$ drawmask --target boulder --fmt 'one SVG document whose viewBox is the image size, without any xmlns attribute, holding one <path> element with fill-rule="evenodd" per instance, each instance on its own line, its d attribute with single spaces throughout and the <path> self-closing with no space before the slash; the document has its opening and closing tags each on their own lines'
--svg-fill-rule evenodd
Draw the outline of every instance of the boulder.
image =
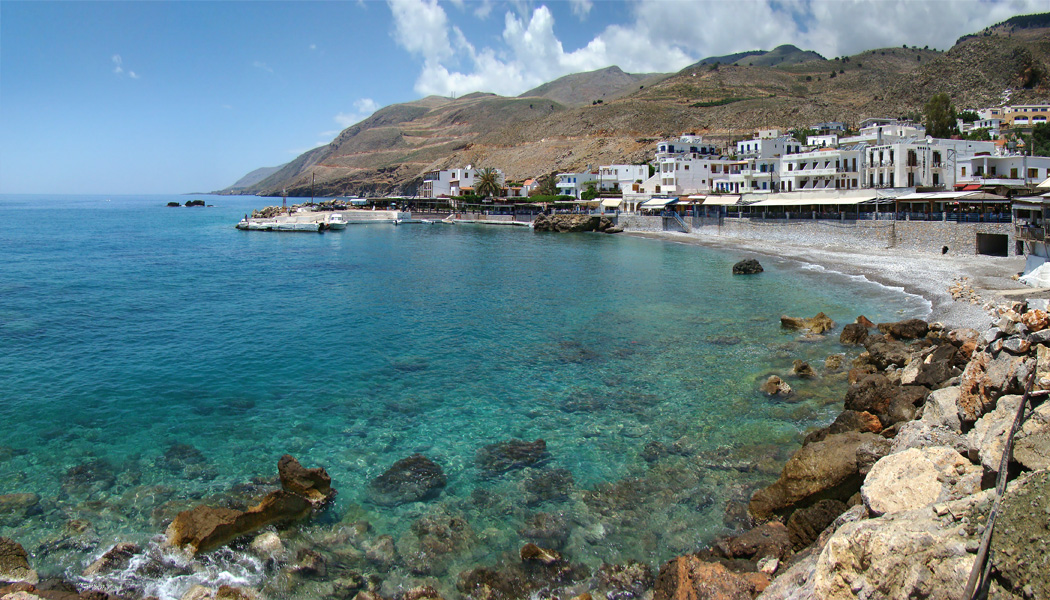
<svg viewBox="0 0 1050 600">
<path fill-rule="evenodd" d="M 897 389 L 885 413 L 881 417 L 885 426 L 900 422 L 905 422 L 913 420 L 921 415 L 921 409 L 930 391 L 925 387 L 918 385 L 904 385 Z"/>
<path fill-rule="evenodd" d="M 879 323 L 878 330 L 882 333 L 891 336 L 896 339 L 918 339 L 926 336 L 929 330 L 928 323 L 920 319 L 910 319 L 891 323 Z"/>
<path fill-rule="evenodd" d="M 39 581 L 38 573 L 30 567 L 27 553 L 20 544 L 6 537 L 0 537 L 0 582 L 14 583 L 23 582 L 36 585 Z"/>
<path fill-rule="evenodd" d="M 926 399 L 921 418 L 923 422 L 932 427 L 943 427 L 955 432 L 961 432 L 961 423 L 958 413 L 958 399 L 961 389 L 957 387 L 948 387 L 931 392 Z"/>
<path fill-rule="evenodd" d="M 858 323 L 852 323 L 844 326 L 843 330 L 840 335 L 840 343 L 847 345 L 862 345 L 866 340 L 869 333 L 867 328 Z"/>
<path fill-rule="evenodd" d="M 866 317 L 860 314 L 855 321 L 855 323 L 859 324 L 868 329 L 876 328 L 876 324 Z"/>
<path fill-rule="evenodd" d="M 998 473 L 1007 435 L 1013 424 L 1023 396 L 1010 395 L 999 398 L 994 410 L 987 413 L 977 420 L 967 435 L 970 459 L 981 464 L 989 473 Z"/>
<path fill-rule="evenodd" d="M 279 536 L 273 532 L 264 532 L 253 539 L 250 545 L 250 550 L 257 556 L 264 558 L 283 558 L 286 554 L 286 550 Z"/>
<path fill-rule="evenodd" d="M 368 490 L 368 497 L 373 503 L 385 506 L 393 506 L 406 503 L 429 500 L 438 496 L 447 483 L 441 466 L 419 453 L 397 461 L 381 475 L 371 481 Z"/>
<path fill-rule="evenodd" d="M 548 566 L 563 562 L 561 554 L 556 551 L 542 548 L 532 543 L 527 543 L 520 549 L 519 553 L 520 559 L 524 562 L 538 562 Z"/>
<path fill-rule="evenodd" d="M 653 593 L 653 600 L 751 600 L 755 586 L 745 578 L 730 571 L 720 563 L 705 562 L 694 556 L 688 555 L 678 557 L 664 564 L 659 570 Z"/>
<path fill-rule="evenodd" d="M 755 274 L 763 272 L 763 268 L 757 260 L 752 258 L 753 259 L 748 259 L 742 260 L 733 265 L 732 270 L 732 274 L 736 275 L 739 274 Z"/>
<path fill-rule="evenodd" d="M 879 518 L 862 520 L 844 525 L 831 536 L 819 556 L 812 578 L 815 597 L 824 600 L 854 600 L 858 598 L 922 598 L 930 600 L 958 600 L 963 598 L 963 591 L 975 556 L 967 549 L 976 547 L 979 536 L 968 515 L 979 508 L 986 513 L 992 494 L 984 492 L 948 504 L 942 512 L 929 507 L 888 514 Z"/>
<path fill-rule="evenodd" d="M 792 388 L 778 376 L 772 374 L 762 385 L 760 389 L 762 392 L 770 396 L 786 396 L 792 393 Z"/>
<path fill-rule="evenodd" d="M 1026 354 L 1029 352 L 1031 345 L 1028 340 L 1019 336 L 1013 336 L 1003 341 L 1002 349 L 1012 355 L 1021 355 Z"/>
<path fill-rule="evenodd" d="M 89 578 L 102 574 L 126 569 L 129 565 L 133 556 L 143 551 L 139 545 L 125 542 L 116 544 L 90 565 L 82 572 L 82 577 Z"/>
<path fill-rule="evenodd" d="M 814 317 L 809 319 L 784 316 L 781 317 L 781 324 L 783 328 L 797 330 L 807 330 L 816 334 L 820 334 L 830 330 L 834 327 L 834 322 L 825 313 L 821 312 Z"/>
<path fill-rule="evenodd" d="M 881 334 L 869 336 L 864 342 L 864 346 L 868 353 L 870 362 L 880 370 L 884 370 L 890 366 L 901 367 L 905 365 L 909 354 L 908 348 L 904 343 Z"/>
<path fill-rule="evenodd" d="M 974 355 L 961 376 L 959 384 L 960 390 L 958 401 L 959 416 L 962 422 L 970 424 L 995 407 L 996 401 L 1002 395 L 1022 392 L 1022 382 L 1027 376 L 1028 372 L 1024 357 L 1017 357 L 1002 352 L 995 360 L 986 351 Z"/>
<path fill-rule="evenodd" d="M 829 372 L 836 372 L 842 369 L 844 361 L 844 355 L 840 354 L 832 354 L 825 358 L 824 365 L 825 371 Z"/>
<path fill-rule="evenodd" d="M 278 466 L 279 477 L 283 489 L 302 496 L 315 506 L 323 505 L 332 499 L 336 492 L 331 487 L 331 478 L 323 468 L 319 467 L 311 469 L 304 468 L 299 461 L 290 455 L 286 454 L 279 459 Z"/>
<path fill-rule="evenodd" d="M 893 438 L 890 453 L 895 453 L 911 448 L 926 448 L 936 446 L 943 446 L 950 447 L 964 456 L 968 451 L 968 443 L 965 437 L 958 432 L 942 426 L 932 426 L 924 421 L 913 421 L 902 424 L 897 431 L 897 435 Z"/>
<path fill-rule="evenodd" d="M 306 548 L 302 548 L 297 552 L 296 563 L 292 568 L 292 572 L 300 576 L 308 578 L 324 578 L 327 574 L 327 563 L 325 559 L 319 552 Z"/>
<path fill-rule="evenodd" d="M 595 231 L 602 232 L 615 227 L 612 221 L 607 217 L 595 215 L 575 214 L 567 214 L 545 215 L 540 214 L 534 221 L 534 231 L 538 232 L 547 231 L 562 233 Z"/>
<path fill-rule="evenodd" d="M 1012 483 L 1004 496 L 992 538 L 990 553 L 993 569 L 1002 585 L 1020 597 L 1029 598 L 1050 598 L 1050 546 L 1048 542 L 1047 525 L 1050 520 L 1050 472 L 1042 471 L 1019 479 Z"/>
<path fill-rule="evenodd" d="M 298 520 L 310 514 L 311 504 L 302 497 L 282 490 L 270 493 L 257 504 L 245 511 L 201 505 L 178 514 L 166 530 L 167 543 L 192 554 L 213 550 L 241 536 L 258 530 L 270 524 Z"/>
<path fill-rule="evenodd" d="M 943 344 L 925 352 L 907 365 L 902 373 L 901 383 L 905 385 L 922 385 L 930 387 L 936 386 L 953 376 L 955 365 L 955 358 L 958 351 L 952 344 Z"/>
<path fill-rule="evenodd" d="M 792 552 L 792 544 L 788 529 L 783 523 L 772 521 L 763 524 L 728 541 L 728 548 L 732 557 L 757 560 L 767 557 L 774 557 L 778 559 L 785 559 Z"/>
<path fill-rule="evenodd" d="M 857 431 L 878 433 L 883 429 L 881 421 L 877 416 L 867 412 L 860 412 L 852 410 L 846 410 L 841 413 L 829 427 L 827 432 L 832 434 L 850 431 Z"/>
<path fill-rule="evenodd" d="M 945 447 L 933 447 L 922 449 L 913 448 L 883 457 L 870 469 L 861 488 L 861 495 L 870 512 L 876 515 L 914 510 L 934 503 L 954 500 L 980 491 L 982 471 L 953 449 Z"/>
<path fill-rule="evenodd" d="M 857 383 L 848 388 L 844 403 L 844 409 L 861 412 L 868 412 L 874 414 L 885 414 L 888 410 L 891 402 L 898 392 L 899 388 L 891 383 L 884 375 L 879 374 L 867 375 Z"/>
<path fill-rule="evenodd" d="M 811 506 L 794 511 L 788 519 L 786 526 L 788 530 L 789 538 L 795 551 L 799 551 L 815 542 L 823 531 L 834 522 L 836 518 L 847 510 L 846 504 L 838 500 L 827 499 L 816 502 Z"/>
<path fill-rule="evenodd" d="M 817 375 L 813 368 L 807 363 L 801 360 L 796 359 L 793 363 L 792 374 L 801 378 L 811 379 L 816 378 Z"/>
<path fill-rule="evenodd" d="M 749 504 L 749 513 L 757 520 L 767 520 L 779 511 L 808 505 L 825 498 L 846 500 L 859 490 L 862 479 L 858 469 L 857 449 L 866 442 L 882 438 L 872 433 L 847 432 L 839 434 L 828 435 L 824 440 L 811 443 L 798 450 L 787 462 L 779 478 L 774 484 L 755 493 Z"/>
<path fill-rule="evenodd" d="M 478 450 L 476 454 L 476 463 L 483 474 L 490 476 L 500 475 L 509 471 L 531 466 L 536 467 L 548 462 L 552 456 L 547 452 L 545 440 L 540 439 L 531 442 L 515 439 L 511 440 L 487 445 Z"/>
<path fill-rule="evenodd" d="M 892 440 L 886 438 L 882 436 L 874 436 L 858 446 L 856 452 L 858 472 L 862 476 L 866 476 L 874 464 L 890 453 L 893 444 Z"/>
<path fill-rule="evenodd" d="M 0 526 L 8 526 L 13 527 L 18 525 L 29 516 L 40 512 L 40 496 L 34 493 L 14 493 L 0 495 Z"/>
</svg>

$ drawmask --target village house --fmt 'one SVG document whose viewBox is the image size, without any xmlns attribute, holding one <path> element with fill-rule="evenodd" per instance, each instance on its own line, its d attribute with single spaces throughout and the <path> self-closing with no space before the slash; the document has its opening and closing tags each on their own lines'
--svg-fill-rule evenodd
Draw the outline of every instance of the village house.
<svg viewBox="0 0 1050 600">
<path fill-rule="evenodd" d="M 586 190 L 588 185 L 593 185 L 597 186 L 598 179 L 598 175 L 597 171 L 586 171 L 582 172 L 567 172 L 557 174 L 558 180 L 556 186 L 558 190 L 558 194 L 580 199 L 582 192 Z"/>
<path fill-rule="evenodd" d="M 600 166 L 598 170 L 598 187 L 599 191 L 620 192 L 627 190 L 633 190 L 642 183 L 649 178 L 649 164 L 634 165 L 620 164 L 618 165 L 608 165 Z"/>
<path fill-rule="evenodd" d="M 1033 187 L 1050 176 L 1050 157 L 1028 156 L 1017 154 L 996 155 L 988 153 L 981 153 L 959 161 L 957 169 L 956 186 L 965 186 L 1000 187 L 1017 189 Z"/>
<path fill-rule="evenodd" d="M 906 138 L 887 143 L 877 144 L 866 148 L 864 176 L 868 188 L 902 188 L 925 187 L 935 189 L 950 189 L 956 182 L 956 166 L 961 160 L 981 152 L 991 153 L 995 147 L 994 142 L 924 138 Z"/>
<path fill-rule="evenodd" d="M 862 143 L 849 148 L 825 148 L 786 156 L 781 159 L 780 183 L 779 190 L 785 192 L 804 190 L 852 190 L 862 186 L 866 155 Z"/>
<path fill-rule="evenodd" d="M 1007 107 L 1004 112 L 1004 118 L 1013 129 L 1019 127 L 1025 128 L 1047 123 L 1050 116 L 1050 104 L 1041 104 L 1039 105 L 1018 105 Z"/>
<path fill-rule="evenodd" d="M 468 164 L 465 168 L 451 169 L 427 172 L 423 176 L 423 182 L 419 192 L 420 197 L 427 198 L 437 198 L 459 196 L 473 189 L 479 170 Z M 500 186 L 505 185 L 505 176 L 502 171 L 496 168 Z"/>
<path fill-rule="evenodd" d="M 827 133 L 829 134 L 811 135 L 807 136 L 806 146 L 811 149 L 831 147 L 833 148 L 839 145 L 839 135 L 834 133 Z"/>
</svg>

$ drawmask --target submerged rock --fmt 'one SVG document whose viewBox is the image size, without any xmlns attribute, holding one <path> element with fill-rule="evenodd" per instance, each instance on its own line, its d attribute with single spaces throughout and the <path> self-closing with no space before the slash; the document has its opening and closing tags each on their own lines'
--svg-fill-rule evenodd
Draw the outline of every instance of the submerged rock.
<svg viewBox="0 0 1050 600">
<path fill-rule="evenodd" d="M 311 505 L 303 497 L 284 491 L 275 491 L 266 496 L 259 504 L 245 511 L 201 505 L 178 514 L 167 530 L 166 535 L 169 544 L 193 554 L 213 550 L 241 536 L 258 530 L 270 524 L 301 519 L 310 513 Z"/>
<path fill-rule="evenodd" d="M 742 260 L 733 265 L 732 272 L 734 275 L 741 274 L 757 274 L 763 272 L 763 268 L 757 260 L 752 258 L 753 259 L 748 259 Z"/>
<path fill-rule="evenodd" d="M 30 568 L 27 553 L 22 546 L 13 540 L 5 537 L 0 537 L 0 582 L 14 583 L 21 582 L 32 584 L 38 583 L 39 579 L 36 571 Z"/>
<path fill-rule="evenodd" d="M 793 363 L 792 374 L 798 377 L 808 379 L 816 378 L 817 375 L 813 368 L 807 363 L 801 360 L 797 359 Z"/>
<path fill-rule="evenodd" d="M 429 500 L 438 496 L 447 483 L 441 466 L 421 454 L 417 454 L 397 461 L 385 472 L 370 483 L 368 493 L 369 499 L 374 503 L 385 506 L 394 506 L 400 504 Z"/>
<path fill-rule="evenodd" d="M 139 553 L 143 550 L 139 545 L 132 543 L 119 543 L 112 547 L 83 571 L 81 576 L 88 578 L 96 576 L 100 574 L 126 569 L 134 555 Z"/>
<path fill-rule="evenodd" d="M 789 396 L 793 391 L 789 384 L 783 381 L 779 376 L 771 375 L 761 387 L 761 391 L 770 396 Z"/>
<path fill-rule="evenodd" d="M 484 474 L 490 476 L 498 475 L 528 466 L 537 466 L 550 460 L 551 456 L 547 451 L 545 442 L 542 438 L 531 442 L 515 439 L 508 441 L 487 445 L 478 450 L 476 456 L 476 464 Z"/>
<path fill-rule="evenodd" d="M 534 561 L 550 566 L 562 562 L 563 558 L 558 552 L 551 550 L 542 548 L 533 543 L 526 543 L 519 551 L 520 558 L 523 562 Z"/>
<path fill-rule="evenodd" d="M 797 330 L 807 330 L 816 334 L 820 334 L 830 330 L 834 327 L 834 322 L 825 313 L 821 312 L 811 319 L 785 316 L 781 316 L 781 325 L 783 328 Z"/>
</svg>

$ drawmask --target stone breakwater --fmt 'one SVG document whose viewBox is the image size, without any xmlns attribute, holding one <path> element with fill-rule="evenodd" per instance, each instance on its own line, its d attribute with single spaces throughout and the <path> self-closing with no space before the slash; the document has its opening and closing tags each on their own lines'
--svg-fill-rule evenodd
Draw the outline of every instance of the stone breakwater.
<svg viewBox="0 0 1050 600">
<path fill-rule="evenodd" d="M 810 433 L 773 482 L 739 505 L 753 528 L 673 559 L 658 568 L 631 560 L 587 568 L 564 542 L 573 535 L 601 535 L 601 522 L 587 529 L 557 513 L 536 513 L 519 532 L 518 551 L 497 560 L 470 556 L 478 540 L 494 532 L 445 508 L 420 515 L 400 538 L 378 533 L 353 505 L 335 523 L 328 511 L 336 491 L 324 468 L 306 468 L 290 455 L 280 458 L 277 478 L 245 485 L 240 503 L 210 501 L 174 514 L 163 535 L 149 545 L 119 543 L 104 550 L 80 575 L 57 578 L 33 571 L 31 557 L 16 541 L 0 538 L 0 597 L 5 599 L 148 598 L 151 580 L 185 578 L 227 557 L 257 566 L 265 577 L 189 587 L 175 596 L 187 599 L 308 597 L 371 600 L 558 598 L 568 599 L 647 600 L 718 598 L 961 598 L 991 504 L 1000 455 L 1026 380 L 1034 373 L 1037 390 L 1050 390 L 1050 318 L 1042 307 L 1017 303 L 992 308 L 996 325 L 986 331 L 947 328 L 915 319 L 877 325 L 862 317 L 840 329 L 822 313 L 812 318 L 781 318 L 782 326 L 806 337 L 836 335 L 854 361 L 832 354 L 824 370 L 849 369 L 842 413 L 829 425 Z M 1040 394 L 1018 437 L 1009 470 L 1012 477 L 992 542 L 993 597 L 1049 598 L 1050 452 L 1050 404 Z M 370 483 L 369 494 L 377 504 L 408 507 L 439 498 L 448 484 L 441 466 L 420 453 L 398 461 Z M 541 466 L 551 460 L 546 442 L 507 440 L 480 448 L 474 460 L 489 478 Z M 0 496 L 0 504 L 30 511 L 33 497 Z M 797 360 L 785 377 L 812 378 L 816 370 Z M 660 488 L 653 488 L 640 501 L 639 519 Z M 437 574 L 454 573 L 454 589 L 438 583 Z M 773 385 L 766 393 L 791 395 L 790 386 Z M 603 488 L 593 492 L 593 502 L 602 505 Z M 549 472 L 548 478 L 569 477 L 563 470 Z M 398 580 L 393 564 L 410 573 Z"/>
</svg>

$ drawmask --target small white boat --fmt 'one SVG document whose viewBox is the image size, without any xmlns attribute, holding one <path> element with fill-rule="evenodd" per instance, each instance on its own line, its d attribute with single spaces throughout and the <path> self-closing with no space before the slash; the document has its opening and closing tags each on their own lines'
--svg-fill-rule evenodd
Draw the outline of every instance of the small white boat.
<svg viewBox="0 0 1050 600">
<path fill-rule="evenodd" d="M 343 217 L 342 215 L 337 213 L 330 216 L 327 222 L 328 228 L 332 230 L 341 230 L 345 229 L 348 223 Z"/>
</svg>

